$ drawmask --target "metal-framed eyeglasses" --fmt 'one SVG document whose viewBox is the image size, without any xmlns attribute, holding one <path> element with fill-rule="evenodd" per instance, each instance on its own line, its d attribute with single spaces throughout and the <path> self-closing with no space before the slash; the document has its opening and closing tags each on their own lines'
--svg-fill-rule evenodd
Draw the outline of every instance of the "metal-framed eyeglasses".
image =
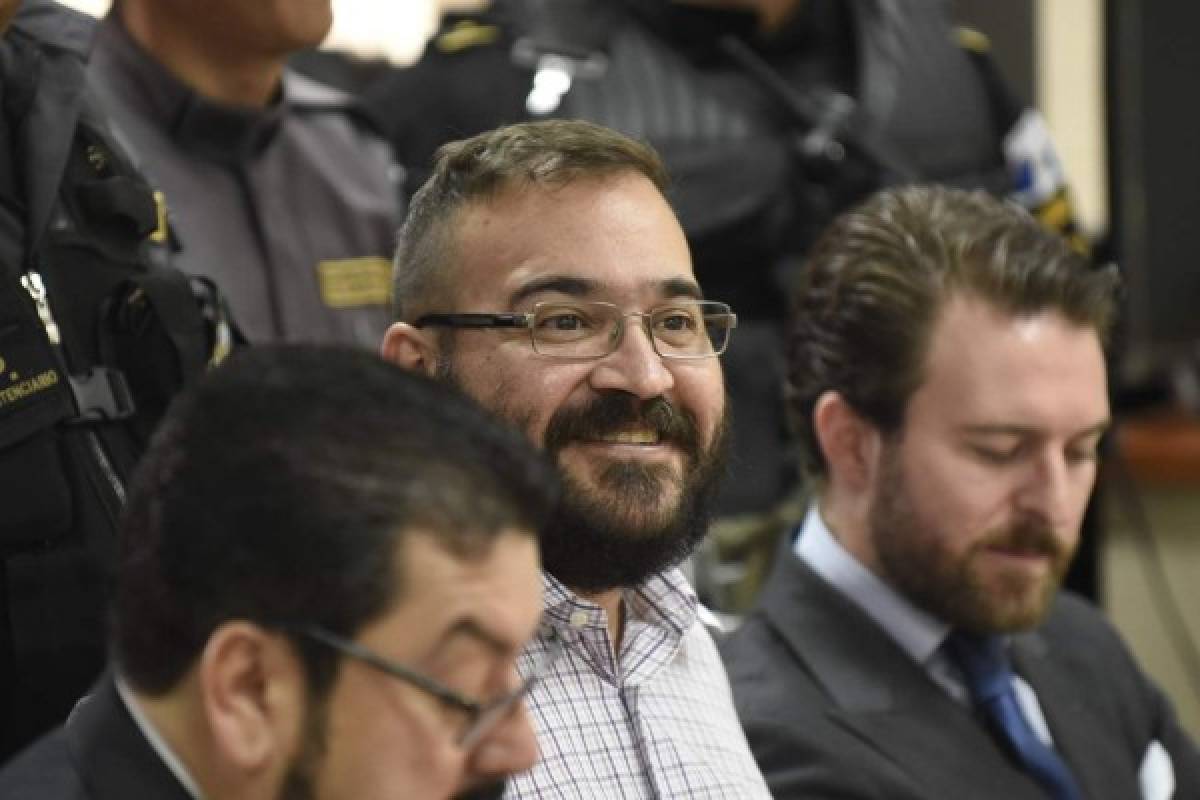
<svg viewBox="0 0 1200 800">
<path fill-rule="evenodd" d="M 434 697 L 446 706 L 463 714 L 464 720 L 455 737 L 456 742 L 462 749 L 468 749 L 481 740 L 516 708 L 561 655 L 563 648 L 561 639 L 552 633 L 546 650 L 541 660 L 518 687 L 489 701 L 480 701 L 470 698 L 430 677 L 411 668 L 388 659 L 357 643 L 317 626 L 300 626 L 291 628 L 294 632 L 381 672 L 411 685 Z"/>
<path fill-rule="evenodd" d="M 415 327 L 439 326 L 457 328 L 521 328 L 528 329 L 533 350 L 540 355 L 553 359 L 572 360 L 600 359 L 616 351 L 624 336 L 626 319 L 636 316 L 642 324 L 656 353 L 664 359 L 700 359 L 720 356 L 727 347 L 738 318 L 727 304 L 709 301 L 680 300 L 662 304 L 646 312 L 628 312 L 611 303 L 599 301 L 557 301 L 539 302 L 528 312 L 486 313 L 432 313 L 421 316 L 414 323 Z"/>
</svg>

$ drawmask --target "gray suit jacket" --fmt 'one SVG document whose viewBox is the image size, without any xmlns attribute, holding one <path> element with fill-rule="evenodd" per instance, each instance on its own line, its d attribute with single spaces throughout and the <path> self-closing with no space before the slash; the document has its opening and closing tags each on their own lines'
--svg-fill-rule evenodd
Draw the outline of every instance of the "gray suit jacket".
<svg viewBox="0 0 1200 800">
<path fill-rule="evenodd" d="M 0 800 L 190 800 L 190 796 L 152 749 L 121 701 L 111 677 L 106 676 L 72 713 L 65 725 L 42 738 L 0 770 Z"/>
<path fill-rule="evenodd" d="M 1046 800 L 1045 793 L 1008 758 L 968 709 L 953 700 L 872 620 L 795 557 L 788 540 L 753 612 L 723 647 L 737 706 L 752 748 L 776 798 L 878 798 L 882 800 Z M 1173 762 L 1180 800 L 1200 799 L 1200 753 L 1178 725 L 1167 701 L 1142 673 L 1115 632 L 1092 606 L 1063 592 L 1042 627 L 1014 638 L 1013 653 L 1017 672 L 1035 689 L 1058 749 L 1071 766 L 1089 800 L 1134 800 L 1142 796 L 1137 775 L 1152 742 L 1159 741 Z"/>
</svg>

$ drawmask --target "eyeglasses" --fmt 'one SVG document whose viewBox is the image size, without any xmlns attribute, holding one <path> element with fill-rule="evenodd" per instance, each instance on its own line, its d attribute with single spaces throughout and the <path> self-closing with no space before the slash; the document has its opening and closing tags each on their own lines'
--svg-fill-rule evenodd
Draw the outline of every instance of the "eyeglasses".
<svg viewBox="0 0 1200 800">
<path fill-rule="evenodd" d="M 445 705 L 464 714 L 466 719 L 456 736 L 456 743 L 465 750 L 477 743 L 501 721 L 506 718 L 534 687 L 538 681 L 552 666 L 562 653 L 563 645 L 560 638 L 552 634 L 545 655 L 519 687 L 490 701 L 482 702 L 470 698 L 419 672 L 385 658 L 355 642 L 316 626 L 292 627 L 293 631 L 390 676 L 405 682 L 435 697 Z"/>
<path fill-rule="evenodd" d="M 626 312 L 610 302 L 541 302 L 534 305 L 530 313 L 434 313 L 421 316 L 414 323 L 415 327 L 438 326 L 457 328 L 524 328 L 529 331 L 533 350 L 542 356 L 566 360 L 603 358 L 616 350 L 622 341 L 627 317 L 639 317 L 656 353 L 664 359 L 696 359 L 716 357 L 725 351 L 738 319 L 727 304 L 707 301 L 677 301 L 657 307 L 647 312 Z"/>
</svg>

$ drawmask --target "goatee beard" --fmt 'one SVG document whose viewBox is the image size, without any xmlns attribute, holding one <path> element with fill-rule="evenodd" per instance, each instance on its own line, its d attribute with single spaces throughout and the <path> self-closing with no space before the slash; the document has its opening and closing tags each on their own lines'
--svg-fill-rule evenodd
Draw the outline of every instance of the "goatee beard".
<svg viewBox="0 0 1200 800">
<path fill-rule="evenodd" d="M 598 473 L 596 486 L 587 486 L 563 469 L 564 495 L 556 513 L 541 533 L 543 568 L 569 588 L 586 593 L 639 586 L 651 576 L 677 564 L 689 556 L 708 529 L 711 505 L 725 465 L 728 425 L 723 419 L 714 432 L 711 444 L 705 448 L 694 416 L 660 397 L 643 402 L 625 392 L 606 392 L 585 406 L 559 410 L 546 426 L 545 449 L 553 459 L 572 442 L 597 440 L 635 426 L 655 432 L 660 443 L 674 445 L 685 454 L 682 475 L 675 475 L 666 465 L 614 460 Z M 674 508 L 656 511 L 666 491 L 678 492 L 679 500 Z"/>
</svg>

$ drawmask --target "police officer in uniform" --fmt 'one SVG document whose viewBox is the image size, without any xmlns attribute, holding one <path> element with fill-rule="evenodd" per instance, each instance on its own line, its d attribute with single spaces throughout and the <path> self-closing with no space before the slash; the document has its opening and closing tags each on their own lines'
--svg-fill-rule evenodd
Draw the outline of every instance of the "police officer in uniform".
<svg viewBox="0 0 1200 800">
<path fill-rule="evenodd" d="M 236 319 L 250 342 L 306 340 L 358 344 L 375 349 L 387 324 L 391 249 L 400 214 L 397 174 L 387 143 L 377 135 L 350 96 L 285 68 L 289 54 L 321 42 L 333 21 L 329 0 L 289 2 L 118 0 L 101 28 L 91 60 L 90 77 L 116 128 L 145 171 L 164 191 L 183 269 L 213 277 L 228 295 Z"/>
<path fill-rule="evenodd" d="M 163 263 L 168 228 L 155 194 L 118 147 L 86 86 L 86 59 L 95 21 L 47 0 L 26 0 L 0 41 L 0 757 L 10 754 L 41 731 L 61 721 L 99 673 L 104 663 L 106 576 L 111 561 L 126 478 L 171 395 L 225 351 L 230 340 L 212 284 L 191 281 Z M 0 0 L 0 22 L 7 22 L 21 0 Z"/>
</svg>

